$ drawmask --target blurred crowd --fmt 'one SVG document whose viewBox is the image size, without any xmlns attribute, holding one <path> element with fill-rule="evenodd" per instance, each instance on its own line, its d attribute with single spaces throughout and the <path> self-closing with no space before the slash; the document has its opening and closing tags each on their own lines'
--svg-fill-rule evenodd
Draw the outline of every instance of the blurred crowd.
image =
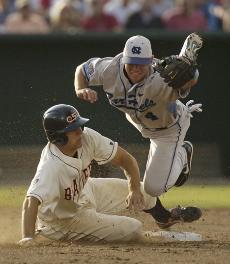
<svg viewBox="0 0 230 264">
<path fill-rule="evenodd" d="M 60 32 L 65 32 L 72 33 L 89 31 L 98 32 L 104 32 L 108 31 L 121 32 L 126 30 L 141 29 L 177 31 L 230 31 L 230 0 L 0 0 L 0 33 L 33 34 Z"/>
</svg>

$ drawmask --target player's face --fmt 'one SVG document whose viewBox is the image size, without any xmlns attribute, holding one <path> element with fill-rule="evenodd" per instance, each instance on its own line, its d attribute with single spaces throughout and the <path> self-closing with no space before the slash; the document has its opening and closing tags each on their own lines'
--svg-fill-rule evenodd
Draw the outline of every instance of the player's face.
<svg viewBox="0 0 230 264">
<path fill-rule="evenodd" d="M 68 138 L 68 142 L 67 144 L 69 148 L 73 149 L 77 149 L 81 147 L 82 145 L 82 130 L 83 129 L 79 128 L 73 131 L 67 132 L 66 135 Z"/>
<path fill-rule="evenodd" d="M 125 69 L 127 74 L 129 78 L 133 84 L 137 83 L 141 81 L 147 77 L 149 73 L 149 65 L 130 64 L 129 64 L 125 64 Z"/>
</svg>

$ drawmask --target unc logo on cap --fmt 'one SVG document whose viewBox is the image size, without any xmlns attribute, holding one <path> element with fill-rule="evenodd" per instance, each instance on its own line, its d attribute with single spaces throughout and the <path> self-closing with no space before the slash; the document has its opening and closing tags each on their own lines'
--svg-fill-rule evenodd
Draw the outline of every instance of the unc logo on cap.
<svg viewBox="0 0 230 264">
<path fill-rule="evenodd" d="M 73 113 L 69 116 L 67 116 L 66 120 L 69 124 L 70 123 L 74 122 L 79 115 L 79 114 L 77 111 Z"/>
<path fill-rule="evenodd" d="M 132 51 L 133 54 L 140 54 L 141 52 L 141 47 L 139 47 L 133 46 Z"/>
</svg>

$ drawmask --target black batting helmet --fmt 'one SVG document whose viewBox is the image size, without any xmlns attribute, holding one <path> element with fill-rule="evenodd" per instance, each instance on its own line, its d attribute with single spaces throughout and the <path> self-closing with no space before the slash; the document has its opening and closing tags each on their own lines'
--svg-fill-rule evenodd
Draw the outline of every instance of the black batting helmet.
<svg viewBox="0 0 230 264">
<path fill-rule="evenodd" d="M 53 106 L 46 111 L 43 116 L 43 127 L 45 131 L 48 140 L 52 143 L 61 146 L 66 144 L 68 140 L 68 139 L 65 133 L 71 131 L 73 131 L 79 128 L 84 126 L 85 123 L 89 121 L 89 119 L 81 117 L 78 112 L 73 106 L 64 104 L 60 104 Z"/>
</svg>

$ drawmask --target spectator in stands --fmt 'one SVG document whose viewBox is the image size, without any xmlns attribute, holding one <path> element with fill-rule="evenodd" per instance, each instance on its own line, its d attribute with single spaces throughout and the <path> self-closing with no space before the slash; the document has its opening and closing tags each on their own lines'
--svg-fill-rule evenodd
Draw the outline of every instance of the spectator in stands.
<svg viewBox="0 0 230 264">
<path fill-rule="evenodd" d="M 73 6 L 71 1 L 69 0 L 61 0 L 56 2 L 53 6 L 50 11 L 50 18 L 51 28 L 53 31 L 60 32 L 66 32 L 73 33 L 80 30 L 81 26 L 81 22 L 82 16 L 80 12 Z"/>
<path fill-rule="evenodd" d="M 161 17 L 164 12 L 169 9 L 173 7 L 174 5 L 174 0 L 150 0 L 153 2 L 153 6 L 152 6 L 154 14 L 157 16 Z"/>
<path fill-rule="evenodd" d="M 5 22 L 5 32 L 8 33 L 29 34 L 33 34 L 46 33 L 50 30 L 44 18 L 41 16 L 32 11 L 30 7 L 29 0 L 17 0 L 16 3 L 16 12 L 15 12 L 8 16 L 8 17 Z"/>
<path fill-rule="evenodd" d="M 10 13 L 14 12 L 15 8 L 14 1 L 12 0 L 0 0 L 0 25 L 4 24 L 5 21 L 7 17 Z"/>
<path fill-rule="evenodd" d="M 222 30 L 222 22 L 220 18 L 214 13 L 214 10 L 220 5 L 217 0 L 198 0 L 202 3 L 201 4 L 200 7 L 206 18 L 207 22 L 207 26 L 209 31 L 217 31 Z"/>
<path fill-rule="evenodd" d="M 82 16 L 85 14 L 86 10 L 87 2 L 89 0 L 69 0 L 69 4 L 75 8 Z M 61 2 L 64 2 L 61 0 L 29 0 L 32 1 L 36 1 L 34 2 L 40 1 L 42 6 L 47 9 L 48 7 L 49 11 L 58 3 Z"/>
<path fill-rule="evenodd" d="M 155 15 L 152 10 L 153 4 L 148 0 L 142 0 L 142 7 L 140 11 L 132 15 L 128 20 L 126 25 L 126 29 L 142 28 L 145 29 L 162 29 L 164 26 L 161 20 L 161 18 Z"/>
<path fill-rule="evenodd" d="M 99 32 L 108 31 L 117 31 L 121 30 L 121 27 L 118 22 L 114 16 L 105 14 L 103 10 L 103 0 L 89 0 L 89 4 L 90 10 L 91 15 L 86 16 L 82 23 L 82 28 L 87 31 L 95 31 Z"/>
<path fill-rule="evenodd" d="M 106 14 L 113 15 L 121 25 L 125 25 L 127 21 L 127 20 L 131 15 L 135 13 L 141 9 L 141 6 L 139 2 L 131 0 L 111 0 L 107 2 L 104 7 L 104 11 Z"/>
<path fill-rule="evenodd" d="M 207 30 L 207 22 L 205 17 L 201 10 L 197 9 L 196 9 L 195 5 L 194 0 L 176 0 L 176 7 L 173 8 L 167 11 L 163 14 L 163 20 L 167 29 L 173 31 L 197 31 L 195 30 L 202 31 Z"/>
<path fill-rule="evenodd" d="M 31 0 L 29 1 L 30 3 L 30 7 L 37 13 L 46 17 L 48 15 L 49 9 L 53 1 L 54 2 L 53 0 Z"/>
<path fill-rule="evenodd" d="M 221 20 L 222 22 L 223 31 L 230 32 L 230 0 L 223 0 L 222 2 L 222 6 L 220 5 L 216 5 L 213 9 L 213 14 Z"/>
</svg>

